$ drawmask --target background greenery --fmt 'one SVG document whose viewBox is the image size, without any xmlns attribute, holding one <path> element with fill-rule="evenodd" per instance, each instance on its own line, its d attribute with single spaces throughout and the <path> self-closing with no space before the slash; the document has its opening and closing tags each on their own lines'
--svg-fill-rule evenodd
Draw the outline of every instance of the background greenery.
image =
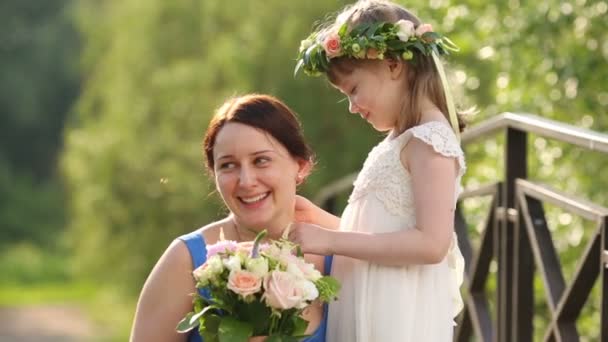
<svg viewBox="0 0 608 342">
<path fill-rule="evenodd" d="M 135 298 L 149 270 L 172 239 L 225 214 L 202 167 L 201 139 L 214 109 L 228 96 L 253 92 L 276 94 L 298 112 L 318 158 L 316 171 L 301 192 L 312 198 L 324 185 L 360 168 L 369 148 L 382 138 L 362 121 L 350 116 L 341 96 L 323 80 L 292 76 L 299 41 L 308 35 L 315 21 L 342 7 L 346 1 L 214 0 L 135 1 L 5 0 L 0 5 L 0 272 L 1 304 L 72 300 L 88 304 L 99 302 L 112 315 L 94 314 L 119 339 L 127 336 Z M 480 111 L 471 121 L 478 122 L 504 111 L 527 112 L 604 132 L 608 131 L 608 67 L 607 1 L 536 1 L 431 0 L 413 11 L 457 43 L 463 51 L 450 59 L 453 83 L 464 105 L 476 105 Z M 586 152 L 537 137 L 530 138 L 530 177 L 607 206 L 608 173 L 597 172 L 608 167 L 607 156 Z M 547 208 L 567 277 L 588 238 L 592 227 L 555 208 Z M 464 183 L 471 186 L 502 178 L 502 140 L 499 136 L 466 149 L 469 167 Z M 579 324 L 591 341 L 598 334 L 599 313 L 591 310 Z M 474 232 L 476 219 L 482 220 L 484 201 L 467 202 Z M 542 284 L 538 281 L 538 306 L 542 313 L 544 305 Z M 540 332 L 544 320 L 541 314 L 537 321 Z M 406 6 L 418 3 L 399 1 Z"/>
</svg>

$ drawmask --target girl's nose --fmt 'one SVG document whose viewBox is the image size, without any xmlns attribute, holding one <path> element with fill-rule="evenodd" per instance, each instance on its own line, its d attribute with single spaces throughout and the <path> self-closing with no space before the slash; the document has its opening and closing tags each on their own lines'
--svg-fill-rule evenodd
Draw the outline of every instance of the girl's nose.
<svg viewBox="0 0 608 342">
<path fill-rule="evenodd" d="M 349 112 L 353 114 L 355 114 L 359 113 L 360 109 L 349 97 Z"/>
</svg>

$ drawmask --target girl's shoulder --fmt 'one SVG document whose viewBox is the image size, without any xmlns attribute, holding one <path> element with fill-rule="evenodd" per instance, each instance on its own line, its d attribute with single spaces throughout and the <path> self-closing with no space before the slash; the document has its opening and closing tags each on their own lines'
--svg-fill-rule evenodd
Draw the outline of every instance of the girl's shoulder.
<svg viewBox="0 0 608 342">
<path fill-rule="evenodd" d="M 394 139 L 403 149 L 413 137 L 432 147 L 434 151 L 443 155 L 450 157 L 459 157 L 463 155 L 463 151 L 458 138 L 449 123 L 441 121 L 428 121 L 412 127 L 406 130 Z"/>
<path fill-rule="evenodd" d="M 466 172 L 466 166 L 465 157 L 458 138 L 452 128 L 447 122 L 439 121 L 428 121 L 407 130 L 394 140 L 398 141 L 400 152 L 400 157 L 402 165 L 408 170 L 411 162 L 425 158 L 433 154 L 438 154 L 444 157 L 456 159 L 458 166 L 458 175 L 461 176 Z M 416 143 L 408 143 L 414 139 Z"/>
</svg>

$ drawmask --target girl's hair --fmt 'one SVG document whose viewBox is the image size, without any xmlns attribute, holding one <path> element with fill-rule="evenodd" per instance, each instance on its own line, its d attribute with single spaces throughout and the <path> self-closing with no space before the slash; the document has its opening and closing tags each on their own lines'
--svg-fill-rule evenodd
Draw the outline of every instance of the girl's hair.
<svg viewBox="0 0 608 342">
<path fill-rule="evenodd" d="M 402 132 L 420 123 L 421 117 L 420 99 L 426 95 L 441 111 L 449 121 L 447 103 L 443 86 L 432 56 L 426 56 L 417 52 L 416 64 L 400 61 L 406 64 L 407 86 L 410 92 L 409 101 L 403 108 L 397 123 L 397 132 Z M 386 22 L 395 23 L 400 20 L 409 20 L 417 27 L 422 24 L 421 20 L 401 6 L 386 0 L 362 0 L 344 8 L 338 15 L 334 23 L 323 29 L 323 33 L 336 32 L 345 22 L 350 29 L 359 25 L 380 22 Z M 378 60 L 362 59 L 357 59 L 346 57 L 332 58 L 327 75 L 329 81 L 335 85 L 340 84 L 340 77 L 351 74 L 357 67 L 368 67 L 378 62 Z M 465 123 L 462 117 L 462 113 L 458 113 L 458 122 L 460 132 L 464 129 Z"/>
<path fill-rule="evenodd" d="M 213 152 L 217 135 L 226 124 L 232 122 L 244 124 L 261 130 L 269 134 L 285 147 L 293 158 L 307 161 L 314 162 L 314 156 L 312 150 L 306 142 L 303 135 L 303 130 L 295 112 L 278 99 L 269 95 L 249 94 L 228 99 L 215 113 L 211 120 L 203 141 L 203 149 L 206 160 L 206 167 L 213 175 L 214 169 L 214 161 Z"/>
</svg>

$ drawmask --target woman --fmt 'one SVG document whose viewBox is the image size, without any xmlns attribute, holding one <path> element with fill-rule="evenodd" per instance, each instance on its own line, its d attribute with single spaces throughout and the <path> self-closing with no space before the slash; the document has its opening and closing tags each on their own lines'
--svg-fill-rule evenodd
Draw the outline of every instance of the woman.
<svg viewBox="0 0 608 342">
<path fill-rule="evenodd" d="M 293 221 L 297 185 L 302 183 L 313 165 L 313 153 L 304 140 L 300 124 L 294 112 L 277 99 L 266 95 L 248 95 L 228 100 L 217 110 L 204 137 L 204 151 L 208 169 L 214 177 L 217 189 L 230 212 L 228 216 L 173 241 L 154 267 L 143 288 L 138 303 L 130 341 L 202 341 L 195 330 L 189 335 L 175 332 L 176 325 L 192 308 L 192 295 L 196 290 L 191 272 L 205 262 L 206 245 L 217 243 L 222 230 L 226 239 L 239 241 L 252 241 L 260 230 L 267 229 L 270 240 L 279 238 L 286 227 Z M 314 304 L 305 310 L 304 318 L 310 322 L 306 333 L 312 335 L 307 341 L 324 341 L 326 312 L 321 304 Z M 324 274 L 328 274 L 330 259 L 325 259 L 321 256 L 306 255 L 305 258 Z"/>
</svg>

